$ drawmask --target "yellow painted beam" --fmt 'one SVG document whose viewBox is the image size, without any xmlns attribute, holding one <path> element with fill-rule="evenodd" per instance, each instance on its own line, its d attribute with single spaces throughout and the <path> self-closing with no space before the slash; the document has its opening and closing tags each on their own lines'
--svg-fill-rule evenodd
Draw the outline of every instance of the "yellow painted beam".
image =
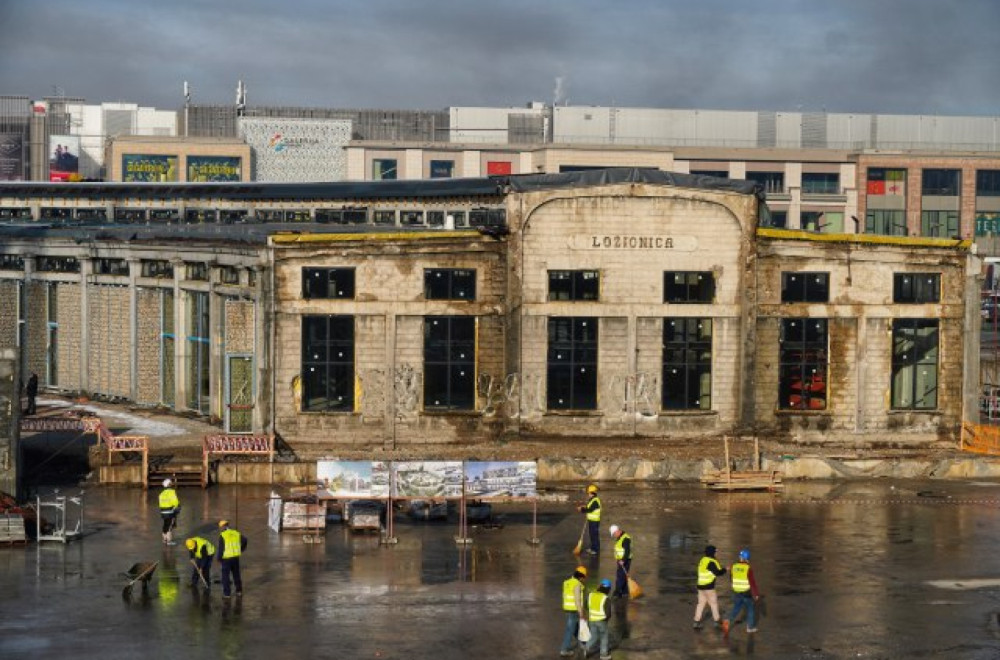
<svg viewBox="0 0 1000 660">
<path fill-rule="evenodd" d="M 888 245 L 911 247 L 955 248 L 968 250 L 972 244 L 972 240 L 961 240 L 942 238 L 899 236 L 891 236 L 872 234 L 822 233 L 766 227 L 758 227 L 757 236 L 763 238 L 794 240 L 801 240 L 815 242 L 842 242 L 859 244 Z"/>
</svg>

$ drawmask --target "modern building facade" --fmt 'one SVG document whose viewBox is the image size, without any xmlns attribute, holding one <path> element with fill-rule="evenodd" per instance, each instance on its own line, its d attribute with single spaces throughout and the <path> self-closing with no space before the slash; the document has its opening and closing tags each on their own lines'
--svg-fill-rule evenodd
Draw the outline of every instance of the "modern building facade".
<svg viewBox="0 0 1000 660">
<path fill-rule="evenodd" d="M 754 183 L 644 169 L 618 169 L 543 175 L 345 184 L 205 184 L 201 185 L 9 184 L 0 187 L 0 210 L 23 219 L 0 228 L 0 346 L 14 346 L 45 387 L 113 397 L 205 414 L 232 431 L 274 431 L 300 451 L 321 451 L 332 442 L 376 448 L 501 438 L 593 436 L 613 442 L 662 438 L 704 439 L 743 432 L 810 442 L 923 444 L 956 437 L 962 420 L 975 416 L 979 384 L 979 266 L 968 241 L 932 237 L 819 233 L 759 226 L 767 215 L 762 188 Z M 118 207 L 145 210 L 145 221 L 116 220 Z M 88 220 L 98 208 L 110 209 L 103 220 Z"/>
</svg>

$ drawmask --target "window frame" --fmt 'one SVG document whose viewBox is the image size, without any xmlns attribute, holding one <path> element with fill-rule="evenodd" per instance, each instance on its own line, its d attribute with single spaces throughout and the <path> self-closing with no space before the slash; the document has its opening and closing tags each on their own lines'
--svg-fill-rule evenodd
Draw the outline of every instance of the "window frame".
<svg viewBox="0 0 1000 660">
<path fill-rule="evenodd" d="M 433 412 L 470 412 L 475 410 L 476 400 L 476 351 L 478 324 L 476 316 L 436 315 L 424 316 L 423 372 L 423 410 Z M 431 391 L 435 384 L 443 384 L 443 390 Z"/>
<path fill-rule="evenodd" d="M 547 295 L 547 300 L 551 302 L 596 302 L 600 301 L 601 285 L 601 271 L 594 269 L 549 269 L 547 273 L 548 282 Z M 567 282 L 569 286 L 560 286 L 563 281 Z M 554 282 L 561 284 L 555 288 L 553 286 Z M 593 285 L 587 282 L 592 279 Z"/>
<path fill-rule="evenodd" d="M 424 296 L 426 300 L 438 300 L 474 302 L 477 298 L 477 268 L 424 268 Z M 434 292 L 434 284 L 443 284 L 445 292 L 442 296 Z M 446 280 L 441 283 L 435 283 L 431 280 L 442 279 Z M 470 295 L 455 295 L 466 290 Z"/>
<path fill-rule="evenodd" d="M 663 304 L 710 304 L 715 301 L 716 291 L 715 277 L 713 271 L 663 271 Z M 684 278 L 682 282 L 678 282 L 678 277 Z"/>
<path fill-rule="evenodd" d="M 938 393 L 940 374 L 941 354 L 940 337 L 940 319 L 914 318 L 897 318 L 892 320 L 890 391 L 890 406 L 892 410 L 933 411 L 938 409 Z M 933 341 L 932 359 L 912 359 L 907 357 L 910 351 L 900 349 L 908 341 L 913 344 L 915 352 L 920 330 L 933 328 Z M 928 390 L 933 399 L 929 404 L 920 405 L 917 400 L 924 401 L 928 395 L 927 391 L 923 396 L 918 397 L 918 386 L 922 381 L 917 378 L 917 370 L 933 365 L 933 386 Z M 900 381 L 907 371 L 913 372 L 904 386 Z M 910 395 L 910 403 L 906 404 L 901 398 L 905 394 Z"/>
<path fill-rule="evenodd" d="M 547 318 L 546 388 L 546 410 L 559 412 L 580 411 L 594 411 L 598 410 L 599 321 L 598 317 L 564 317 L 555 316 Z M 556 402 L 555 398 L 565 391 L 567 395 L 567 400 Z"/>
<path fill-rule="evenodd" d="M 667 317 L 663 319 L 662 334 L 661 379 L 661 410 L 671 412 L 712 410 L 712 363 L 713 323 L 711 318 L 689 317 Z M 693 391 L 697 391 L 697 401 L 694 400 Z M 674 378 L 679 370 L 681 375 Z"/>
<path fill-rule="evenodd" d="M 799 317 L 781 318 L 779 333 L 778 410 L 796 412 L 828 410 L 829 397 L 829 320 L 825 318 Z M 814 324 L 813 333 L 822 334 L 822 338 L 810 337 L 808 324 Z M 801 329 L 795 326 L 802 323 Z"/>
<path fill-rule="evenodd" d="M 830 295 L 830 273 L 822 271 L 781 271 L 781 302 L 785 304 L 808 303 L 829 303 Z M 795 281 L 795 290 L 791 281 L 801 276 L 802 282 Z M 822 279 L 822 283 L 815 280 Z"/>
<path fill-rule="evenodd" d="M 893 273 L 893 304 L 935 304 L 940 303 L 941 281 L 941 273 L 921 272 Z M 929 278 L 933 281 L 920 282 Z"/>
<path fill-rule="evenodd" d="M 316 315 L 310 314 L 301 316 L 301 394 L 298 412 L 317 413 L 351 413 L 355 412 L 356 384 L 356 338 L 355 317 L 351 315 Z M 310 404 L 312 389 L 323 389 L 322 396 L 316 391 L 317 404 Z M 331 392 L 331 385 L 343 385 L 343 393 L 338 396 L 339 390 L 335 389 Z M 321 334 L 310 336 L 310 329 L 321 330 Z M 315 376 L 317 368 L 322 370 L 322 379 Z M 330 354 L 339 349 L 339 354 L 332 360 Z M 316 351 L 307 355 L 308 350 Z"/>
<path fill-rule="evenodd" d="M 304 300 L 352 300 L 356 298 L 356 267 L 301 267 L 301 295 Z M 331 284 L 335 285 L 335 293 L 331 296 Z"/>
</svg>

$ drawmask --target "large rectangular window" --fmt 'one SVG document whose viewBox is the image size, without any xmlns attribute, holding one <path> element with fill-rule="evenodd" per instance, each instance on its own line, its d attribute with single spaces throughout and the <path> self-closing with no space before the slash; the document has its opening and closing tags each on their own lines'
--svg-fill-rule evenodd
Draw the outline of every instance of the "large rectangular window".
<svg viewBox="0 0 1000 660">
<path fill-rule="evenodd" d="M 599 297 L 599 288 L 600 279 L 598 271 L 590 270 L 549 270 L 548 275 L 549 280 L 548 301 L 597 301 Z"/>
<path fill-rule="evenodd" d="M 868 169 L 867 186 L 867 194 L 874 196 L 905 196 L 906 182 L 906 169 L 901 169 L 872 167 Z"/>
<path fill-rule="evenodd" d="M 202 414 L 208 414 L 210 405 L 210 323 L 209 300 L 208 292 L 186 291 L 187 310 L 186 341 L 187 346 L 186 365 L 186 383 L 187 397 L 186 404 L 188 409 L 197 411 Z"/>
<path fill-rule="evenodd" d="M 547 409 L 552 410 L 595 410 L 597 403 L 598 319 L 594 317 L 549 317 L 548 322 L 547 386 Z"/>
<path fill-rule="evenodd" d="M 782 288 L 781 299 L 782 303 L 813 302 L 829 302 L 829 274 L 824 272 L 791 272 L 783 271 L 781 275 L 782 281 Z"/>
<path fill-rule="evenodd" d="M 818 194 L 835 195 L 840 193 L 839 182 L 839 174 L 835 173 L 804 173 L 802 174 L 801 187 L 802 194 Z"/>
<path fill-rule="evenodd" d="M 958 211 L 921 211 L 921 235 L 929 237 L 934 237 L 953 238 L 959 236 L 959 216 Z"/>
<path fill-rule="evenodd" d="M 899 304 L 912 304 L 935 303 L 940 302 L 940 274 L 936 273 L 894 273 L 893 302 Z"/>
<path fill-rule="evenodd" d="M 711 318 L 665 318 L 663 329 L 662 404 L 663 410 L 711 410 L 712 324 Z"/>
<path fill-rule="evenodd" d="M 474 301 L 476 297 L 476 269 L 425 269 L 424 273 L 425 285 L 425 298 L 429 300 L 463 300 Z"/>
<path fill-rule="evenodd" d="M 664 276 L 664 291 L 663 298 L 665 303 L 677 304 L 690 303 L 712 303 L 715 295 L 714 273 L 707 271 L 665 271 Z"/>
<path fill-rule="evenodd" d="M 746 180 L 755 182 L 761 185 L 766 193 L 776 193 L 780 194 L 785 192 L 784 179 L 784 172 L 747 172 L 745 176 Z"/>
<path fill-rule="evenodd" d="M 430 178 L 452 178 L 454 170 L 454 160 L 430 160 L 429 167 Z"/>
<path fill-rule="evenodd" d="M 372 162 L 372 180 L 397 180 L 397 159 L 374 159 Z"/>
<path fill-rule="evenodd" d="M 978 170 L 976 173 L 976 196 L 1000 196 L 1000 170 Z"/>
<path fill-rule="evenodd" d="M 822 410 L 827 408 L 827 359 L 828 323 L 826 319 L 806 318 L 788 318 L 781 321 L 779 360 L 779 408 L 793 410 Z"/>
<path fill-rule="evenodd" d="M 301 382 L 302 390 L 301 403 L 302 411 L 313 412 L 352 412 L 354 408 L 355 375 L 354 370 L 354 349 L 355 337 L 353 316 L 339 315 L 302 316 L 302 371 Z"/>
<path fill-rule="evenodd" d="M 302 268 L 302 294 L 304 299 L 353 299 L 355 295 L 355 268 Z"/>
<path fill-rule="evenodd" d="M 908 232 L 905 217 L 905 211 L 901 210 L 883 210 L 869 209 L 866 212 L 865 227 L 865 233 L 893 236 L 906 236 Z"/>
<path fill-rule="evenodd" d="M 475 401 L 475 359 L 476 321 L 474 317 L 427 316 L 424 321 L 424 410 L 473 410 Z"/>
<path fill-rule="evenodd" d="M 891 405 L 893 409 L 929 410 L 937 408 L 937 386 L 938 364 L 939 324 L 938 319 L 894 319 L 892 327 L 892 368 Z"/>
<path fill-rule="evenodd" d="M 922 178 L 921 191 L 923 196 L 960 196 L 961 181 L 960 170 L 954 169 L 924 169 L 922 172 Z"/>
</svg>

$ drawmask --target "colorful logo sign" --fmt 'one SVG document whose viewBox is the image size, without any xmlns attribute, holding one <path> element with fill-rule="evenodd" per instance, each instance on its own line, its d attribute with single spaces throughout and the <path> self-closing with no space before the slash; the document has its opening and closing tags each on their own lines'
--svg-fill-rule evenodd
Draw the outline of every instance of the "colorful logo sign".
<svg viewBox="0 0 1000 660">
<path fill-rule="evenodd" d="M 282 133 L 274 133 L 270 138 L 268 142 L 268 148 L 272 149 L 274 152 L 279 153 L 285 150 L 286 146 Z"/>
</svg>

